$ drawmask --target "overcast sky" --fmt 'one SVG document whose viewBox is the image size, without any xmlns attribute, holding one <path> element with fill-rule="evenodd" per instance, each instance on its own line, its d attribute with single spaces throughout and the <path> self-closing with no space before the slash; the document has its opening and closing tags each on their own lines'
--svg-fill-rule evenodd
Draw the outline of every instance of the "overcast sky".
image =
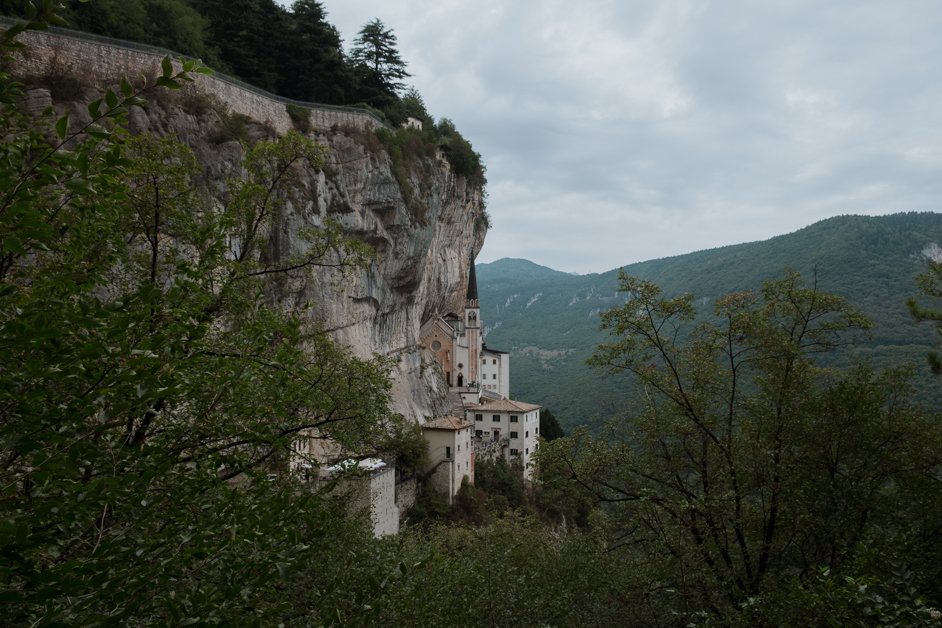
<svg viewBox="0 0 942 628">
<path fill-rule="evenodd" d="M 478 262 L 518 256 L 560 270 L 580 273 L 605 271 L 628 263 L 772 237 L 841 213 L 877 214 L 908 210 L 942 211 L 942 3 L 935 0 L 766 0 L 585 0 L 581 2 L 504 0 L 323 0 L 329 17 L 348 47 L 362 25 L 377 16 L 397 34 L 400 51 L 432 116 L 451 118 L 486 161 L 492 227 Z"/>
</svg>

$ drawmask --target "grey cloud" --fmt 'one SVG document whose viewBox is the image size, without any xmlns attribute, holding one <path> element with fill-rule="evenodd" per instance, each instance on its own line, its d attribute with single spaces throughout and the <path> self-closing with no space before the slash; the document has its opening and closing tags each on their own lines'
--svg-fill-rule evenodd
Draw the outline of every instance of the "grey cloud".
<svg viewBox="0 0 942 628">
<path fill-rule="evenodd" d="M 706 0 L 588 1 L 584 3 L 438 0 L 406 0 L 392 4 L 370 0 L 324 0 L 330 18 L 349 42 L 363 23 L 377 16 L 394 28 L 417 87 L 434 115 L 451 118 L 487 162 L 493 224 L 480 259 L 485 262 L 504 256 L 522 257 L 567 271 L 603 271 L 635 261 L 779 235 L 835 214 L 939 209 L 942 156 L 941 5 L 932 0 L 892 3 L 875 0 L 798 0 L 786 3 Z"/>
</svg>

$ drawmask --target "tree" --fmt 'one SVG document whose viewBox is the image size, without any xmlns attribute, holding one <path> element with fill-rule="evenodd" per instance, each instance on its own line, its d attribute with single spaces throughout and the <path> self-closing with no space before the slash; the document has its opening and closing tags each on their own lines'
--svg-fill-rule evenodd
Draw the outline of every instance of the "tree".
<svg viewBox="0 0 942 628">
<path fill-rule="evenodd" d="M 809 578 L 820 567 L 851 576 L 858 568 L 879 579 L 880 568 L 862 566 L 868 554 L 917 565 L 924 540 L 940 521 L 938 507 L 939 435 L 938 426 L 906 402 L 905 376 L 899 372 L 875 373 L 864 365 L 843 373 L 816 366 L 814 357 L 848 341 L 868 324 L 843 300 L 806 284 L 794 273 L 766 284 L 760 296 L 749 292 L 731 294 L 718 300 L 711 317 L 697 321 L 693 295 L 665 298 L 654 283 L 621 275 L 621 288 L 628 296 L 625 304 L 603 314 L 603 326 L 613 334 L 613 342 L 599 347 L 592 362 L 615 373 L 631 375 L 642 406 L 641 415 L 614 424 L 607 440 L 592 439 L 584 431 L 548 445 L 570 468 L 573 475 L 605 505 L 612 524 L 612 546 L 620 548 L 630 568 L 653 569 L 660 585 L 647 592 L 648 599 L 689 619 L 705 611 L 724 624 L 743 621 L 795 579 Z M 923 591 L 933 591 L 930 571 L 919 571 Z"/>
<path fill-rule="evenodd" d="M 566 435 L 551 411 L 547 408 L 540 409 L 540 436 L 546 441 L 551 441 Z"/>
<path fill-rule="evenodd" d="M 387 29 L 381 20 L 377 18 L 363 26 L 354 42 L 354 46 L 350 53 L 350 58 L 358 74 L 361 98 L 366 103 L 378 108 L 383 109 L 395 103 L 398 98 L 398 94 L 404 87 L 403 79 L 410 76 L 406 70 L 406 64 L 402 59 L 396 47 L 397 38 L 391 29 Z"/>
<path fill-rule="evenodd" d="M 272 63 L 272 58 L 278 59 L 284 56 L 277 53 L 279 42 L 290 29 L 288 12 L 272 0 L 187 0 L 208 22 L 206 39 L 209 46 L 219 51 L 219 57 L 229 71 L 253 85 L 271 91 L 277 91 L 280 73 L 276 63 Z"/>
<path fill-rule="evenodd" d="M 335 27 L 326 21 L 327 14 L 321 2 L 314 0 L 298 0 L 292 4 L 288 30 L 278 39 L 279 62 L 281 73 L 278 93 L 293 98 L 321 103 L 344 104 L 350 96 L 353 86 L 353 74 L 342 52 L 340 35 Z"/>
<path fill-rule="evenodd" d="M 927 269 L 918 277 L 919 288 L 923 295 L 934 298 L 942 298 L 942 263 L 929 260 Z M 930 321 L 935 321 L 938 326 L 939 332 L 942 333 L 942 310 L 935 308 L 921 306 L 914 297 L 907 301 L 907 306 L 914 319 L 919 322 Z M 942 359 L 937 352 L 932 352 L 927 357 L 931 371 L 936 374 L 942 374 Z"/>
<path fill-rule="evenodd" d="M 98 0 L 92 3 L 81 0 L 69 0 L 62 14 L 71 28 L 128 40 L 146 43 L 167 48 L 187 55 L 202 59 L 207 63 L 219 65 L 218 55 L 206 42 L 206 33 L 208 21 L 184 0 Z"/>
<path fill-rule="evenodd" d="M 321 162 L 323 149 L 297 134 L 257 144 L 245 153 L 243 177 L 228 182 L 227 202 L 215 207 L 199 189 L 194 158 L 185 146 L 170 138 L 130 137 L 126 130 L 127 112 L 158 87 L 179 88 L 200 68 L 188 60 L 178 72 L 167 58 L 155 82 L 133 84 L 125 80 L 86 107 L 91 121 L 77 124 L 68 115 L 33 117 L 23 111 L 18 83 L 0 72 L 0 214 L 0 487 L 0 590 L 8 623 L 24 624 L 273 623 L 291 614 L 293 602 L 277 590 L 303 570 L 305 586 L 327 598 L 338 571 L 324 565 L 344 565 L 347 548 L 362 544 L 362 528 L 342 515 L 343 505 L 287 472 L 287 462 L 301 434 L 334 440 L 353 453 L 385 453 L 391 432 L 399 447 L 416 450 L 401 419 L 388 411 L 389 383 L 384 359 L 357 359 L 277 297 L 277 282 L 362 264 L 367 252 L 331 227 L 300 233 L 307 245 L 289 257 L 273 246 L 295 178 Z M 0 44 L 5 69 L 24 24 L 3 31 Z"/>
</svg>

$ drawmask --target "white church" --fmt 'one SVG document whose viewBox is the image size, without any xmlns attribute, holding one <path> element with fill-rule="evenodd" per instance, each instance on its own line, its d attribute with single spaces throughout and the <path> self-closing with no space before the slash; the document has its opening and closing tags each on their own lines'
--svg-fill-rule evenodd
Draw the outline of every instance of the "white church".
<svg viewBox="0 0 942 628">
<path fill-rule="evenodd" d="M 510 353 L 489 348 L 484 344 L 475 269 L 472 261 L 469 273 L 467 294 L 463 314 L 449 313 L 434 317 L 421 328 L 420 341 L 440 365 L 451 393 L 453 414 L 449 417 L 436 417 L 422 425 L 430 446 L 429 459 L 433 469 L 433 480 L 452 500 L 465 477 L 474 484 L 474 460 L 501 457 L 509 462 L 520 462 L 526 480 L 532 479 L 533 471 L 532 461 L 539 443 L 539 405 L 512 400 L 510 396 Z"/>
</svg>

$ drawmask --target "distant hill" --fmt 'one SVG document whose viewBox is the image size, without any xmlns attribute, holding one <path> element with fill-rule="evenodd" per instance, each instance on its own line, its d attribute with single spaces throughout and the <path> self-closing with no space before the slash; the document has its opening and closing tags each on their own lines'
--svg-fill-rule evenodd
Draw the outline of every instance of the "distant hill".
<svg viewBox="0 0 942 628">
<path fill-rule="evenodd" d="M 940 340 L 932 324 L 914 324 L 905 307 L 905 299 L 917 294 L 915 276 L 924 268 L 926 256 L 942 243 L 942 213 L 904 213 L 886 216 L 840 216 L 822 221 L 795 232 L 764 241 L 730 246 L 624 266 L 627 273 L 657 282 L 668 295 L 692 292 L 707 311 L 715 298 L 732 291 L 759 288 L 763 281 L 780 277 L 786 269 L 798 270 L 808 279 L 815 275 L 821 289 L 844 296 L 875 322 L 870 343 L 848 349 L 836 357 L 837 363 L 848 363 L 856 357 L 867 357 L 879 368 L 911 362 L 919 371 L 919 396 L 927 402 L 940 403 L 939 382 L 926 373 L 925 355 Z M 607 273 L 576 276 L 543 267 L 526 260 L 503 259 L 476 267 L 487 346 L 512 352 L 512 396 L 549 406 L 566 429 L 581 424 L 597 425 L 625 409 L 631 387 L 586 367 L 585 360 L 606 336 L 598 329 L 599 313 L 625 301 L 617 291 L 618 268 Z"/>
</svg>

